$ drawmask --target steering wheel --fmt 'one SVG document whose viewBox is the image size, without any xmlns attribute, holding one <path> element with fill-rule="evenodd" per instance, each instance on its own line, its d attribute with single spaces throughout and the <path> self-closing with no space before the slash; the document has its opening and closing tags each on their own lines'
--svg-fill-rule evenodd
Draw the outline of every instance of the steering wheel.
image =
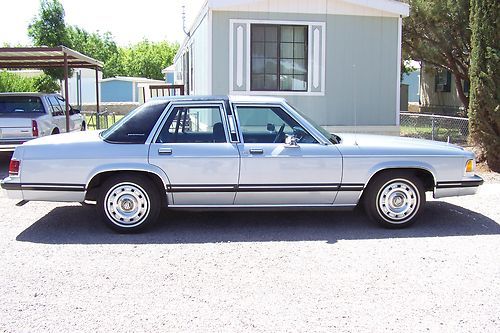
<svg viewBox="0 0 500 333">
<path fill-rule="evenodd" d="M 280 143 L 282 135 L 283 135 L 285 127 L 285 123 L 283 123 L 278 132 L 277 133 L 277 134 L 273 142 L 274 143 Z"/>
</svg>

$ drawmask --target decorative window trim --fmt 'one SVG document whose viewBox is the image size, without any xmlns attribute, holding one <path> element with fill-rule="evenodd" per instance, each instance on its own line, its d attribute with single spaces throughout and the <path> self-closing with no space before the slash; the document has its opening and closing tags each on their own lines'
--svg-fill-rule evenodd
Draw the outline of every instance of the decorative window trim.
<svg viewBox="0 0 500 333">
<path fill-rule="evenodd" d="M 229 94 L 252 95 L 271 95 L 294 96 L 325 96 L 326 67 L 326 22 L 305 21 L 263 20 L 252 20 L 230 19 L 229 22 L 230 27 L 229 32 Z M 307 69 L 307 91 L 251 91 L 251 24 L 297 25 L 308 26 L 308 35 L 307 56 L 308 60 Z M 241 90 L 233 89 L 236 80 L 243 85 L 243 78 L 245 89 Z M 320 83 L 320 91 L 313 91 L 313 82 Z M 235 31 L 234 25 L 244 26 L 246 28 Z M 235 78 L 235 64 L 237 64 L 236 73 L 239 77 Z M 313 27 L 321 27 L 321 33 Z M 243 55 L 243 58 L 235 59 L 237 55 Z M 241 38 L 245 39 L 245 43 L 242 43 Z M 316 44 L 312 46 L 316 40 Z M 237 39 L 235 43 L 235 36 Z"/>
</svg>

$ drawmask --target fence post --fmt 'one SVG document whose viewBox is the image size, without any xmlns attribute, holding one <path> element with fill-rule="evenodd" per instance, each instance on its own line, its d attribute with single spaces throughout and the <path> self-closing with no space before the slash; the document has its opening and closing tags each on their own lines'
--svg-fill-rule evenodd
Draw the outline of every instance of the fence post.
<svg viewBox="0 0 500 333">
<path fill-rule="evenodd" d="M 435 121 L 434 114 L 432 114 L 431 121 L 432 126 L 431 129 L 431 140 L 434 140 L 435 123 Z"/>
</svg>

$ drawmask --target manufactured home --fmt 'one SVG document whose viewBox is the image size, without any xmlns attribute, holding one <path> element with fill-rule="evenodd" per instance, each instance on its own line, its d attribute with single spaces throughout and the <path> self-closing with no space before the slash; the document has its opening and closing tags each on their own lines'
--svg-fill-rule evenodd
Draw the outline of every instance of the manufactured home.
<svg viewBox="0 0 500 333">
<path fill-rule="evenodd" d="M 174 59 L 175 79 L 183 82 L 186 93 L 204 95 L 269 95 L 285 97 L 288 101 L 318 123 L 334 131 L 356 131 L 399 134 L 401 41 L 402 19 L 410 14 L 408 5 L 398 1 L 382 0 L 208 0 L 204 5 Z"/>
</svg>

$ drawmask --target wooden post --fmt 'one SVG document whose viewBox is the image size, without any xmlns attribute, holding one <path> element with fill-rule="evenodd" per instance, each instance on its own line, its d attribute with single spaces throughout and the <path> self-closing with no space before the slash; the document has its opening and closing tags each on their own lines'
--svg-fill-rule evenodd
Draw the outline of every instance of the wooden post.
<svg viewBox="0 0 500 333">
<path fill-rule="evenodd" d="M 100 129 L 99 113 L 100 113 L 99 95 L 99 91 L 98 72 L 99 67 L 95 67 L 95 75 L 96 93 L 96 129 Z"/>
<path fill-rule="evenodd" d="M 67 55 L 68 54 L 64 53 L 64 83 L 65 89 L 64 87 L 65 93 L 65 106 L 66 126 L 66 132 L 70 131 L 69 110 L 69 103 L 68 74 L 68 60 Z"/>
</svg>

